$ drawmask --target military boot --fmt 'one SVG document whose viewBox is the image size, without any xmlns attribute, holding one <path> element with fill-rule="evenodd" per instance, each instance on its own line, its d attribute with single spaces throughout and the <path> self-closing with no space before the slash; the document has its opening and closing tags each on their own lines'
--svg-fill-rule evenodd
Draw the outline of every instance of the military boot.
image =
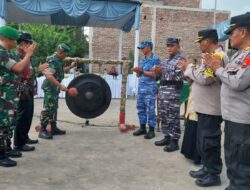
<svg viewBox="0 0 250 190">
<path fill-rule="evenodd" d="M 17 162 L 10 159 L 6 156 L 6 151 L 5 153 L 6 146 L 5 141 L 2 137 L 0 140 L 0 166 L 5 167 L 11 167 L 16 166 L 17 163 L 15 163 Z"/>
<path fill-rule="evenodd" d="M 12 149 L 11 144 L 11 139 L 7 138 L 9 139 L 6 139 L 6 144 L 7 146 L 6 153 L 5 153 L 7 157 L 14 158 L 18 158 L 22 157 L 22 153 L 16 150 Z"/>
<path fill-rule="evenodd" d="M 165 147 L 164 150 L 164 151 L 169 152 L 173 152 L 179 150 L 178 139 L 171 139 L 171 140 L 170 144 Z"/>
<path fill-rule="evenodd" d="M 52 133 L 53 137 L 55 135 L 65 135 L 66 133 L 66 131 L 64 130 L 59 129 L 56 125 L 52 125 Z"/>
<path fill-rule="evenodd" d="M 39 131 L 39 136 L 37 137 L 44 139 L 48 139 L 46 140 L 51 139 L 53 138 L 52 134 L 47 131 L 46 128 L 41 126 L 40 133 Z"/>
<path fill-rule="evenodd" d="M 158 146 L 165 146 L 169 145 L 171 141 L 171 137 L 169 136 L 165 136 L 162 140 L 158 141 L 155 141 L 155 145 Z"/>
<path fill-rule="evenodd" d="M 146 125 L 145 124 L 141 124 L 140 128 L 132 134 L 135 136 L 139 136 L 144 135 L 147 133 L 146 129 Z"/>
<path fill-rule="evenodd" d="M 191 177 L 195 178 L 199 179 L 197 178 L 202 178 L 206 176 L 207 174 L 208 176 L 207 168 L 203 166 L 202 168 L 196 171 L 190 171 L 189 174 Z"/>
<path fill-rule="evenodd" d="M 229 186 L 224 190 L 237 190 L 236 187 L 235 187 L 231 185 Z"/>
<path fill-rule="evenodd" d="M 155 137 L 154 127 L 149 127 L 149 132 L 148 130 L 147 134 L 144 135 L 144 139 L 151 139 Z"/>
<path fill-rule="evenodd" d="M 17 162 L 8 158 L 8 157 L 1 155 L 0 158 L 0 166 L 5 167 L 13 167 L 17 165 Z"/>
<path fill-rule="evenodd" d="M 208 174 L 208 175 L 202 178 L 196 180 L 195 182 L 197 186 L 204 187 L 208 187 L 217 186 L 221 185 L 221 181 L 220 176 L 216 175 L 214 175 Z"/>
</svg>

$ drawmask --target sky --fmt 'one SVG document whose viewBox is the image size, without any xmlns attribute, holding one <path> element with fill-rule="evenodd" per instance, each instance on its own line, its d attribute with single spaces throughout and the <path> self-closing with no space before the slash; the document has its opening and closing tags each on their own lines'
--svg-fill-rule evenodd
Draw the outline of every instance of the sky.
<svg viewBox="0 0 250 190">
<path fill-rule="evenodd" d="M 246 12 L 250 12 L 250 0 L 217 0 L 217 9 L 220 10 L 227 10 L 231 11 L 231 16 L 233 16 L 246 13 Z M 202 0 L 202 8 L 207 9 L 214 9 L 215 5 L 215 0 Z"/>
</svg>

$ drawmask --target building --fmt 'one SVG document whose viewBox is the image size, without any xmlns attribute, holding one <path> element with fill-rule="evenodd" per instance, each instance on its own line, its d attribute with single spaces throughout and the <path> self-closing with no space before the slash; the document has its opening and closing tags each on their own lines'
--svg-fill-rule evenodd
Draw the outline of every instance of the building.
<svg viewBox="0 0 250 190">
<path fill-rule="evenodd" d="M 155 0 L 151 1 L 143 1 L 141 12 L 141 20 L 140 41 L 149 40 L 153 41 L 155 45 L 154 51 L 162 60 L 165 56 L 165 41 L 167 37 L 177 37 L 181 39 L 182 53 L 190 59 L 191 61 L 195 59 L 199 60 L 200 56 L 200 52 L 197 44 L 194 42 L 197 36 L 197 32 L 202 29 L 204 29 L 213 24 L 214 20 L 214 10 L 209 10 L 201 9 L 201 0 Z M 97 28 L 93 28 L 89 30 L 91 34 L 90 47 L 90 54 L 93 58 L 110 59 L 119 59 L 119 42 L 120 31 L 116 29 Z M 123 33 L 123 39 L 122 54 L 120 57 L 124 57 L 128 58 L 130 52 L 133 52 L 134 48 L 134 31 L 130 31 L 129 33 Z M 216 11 L 216 23 L 222 22 L 230 17 L 230 11 Z M 98 72 L 100 68 L 96 67 L 93 67 L 93 72 Z M 104 68 L 108 70 L 108 66 L 103 66 L 102 71 Z"/>
</svg>

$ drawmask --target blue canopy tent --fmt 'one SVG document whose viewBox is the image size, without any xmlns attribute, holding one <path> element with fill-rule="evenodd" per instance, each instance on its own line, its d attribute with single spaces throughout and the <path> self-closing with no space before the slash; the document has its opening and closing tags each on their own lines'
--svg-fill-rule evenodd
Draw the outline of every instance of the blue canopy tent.
<svg viewBox="0 0 250 190">
<path fill-rule="evenodd" d="M 137 1 L 111 0 L 52 0 L 54 1 L 48 0 L 1 0 L 0 5 L 0 17 L 1 17 L 9 21 L 20 22 L 36 23 L 40 23 L 62 25 L 87 26 L 102 27 L 117 28 L 122 30 L 126 32 L 130 31 L 134 24 L 135 29 L 139 29 L 140 25 L 140 3 Z"/>
<path fill-rule="evenodd" d="M 115 28 L 120 29 L 119 59 L 121 59 L 122 41 L 123 32 L 129 32 L 134 25 L 135 31 L 135 60 L 134 65 L 137 66 L 138 62 L 139 52 L 136 47 L 138 46 L 139 42 L 140 16 L 140 8 L 141 4 L 139 1 L 127 0 L 0 0 L 0 25 L 6 21 L 9 21 L 19 23 L 29 23 L 48 24 L 63 25 L 86 26 L 94 27 Z"/>
<path fill-rule="evenodd" d="M 210 26 L 209 28 L 213 28 L 217 30 L 219 41 L 223 41 L 227 40 L 229 36 L 223 33 L 229 28 L 230 24 L 230 20 L 226 20 L 222 22 L 215 25 Z"/>
<path fill-rule="evenodd" d="M 120 29 L 119 48 L 119 58 L 121 61 L 122 50 L 123 32 L 129 32 L 134 25 L 135 31 L 135 43 L 134 66 L 138 65 L 139 52 L 137 48 L 139 44 L 140 15 L 140 9 L 141 3 L 137 1 L 119 0 L 0 0 L 0 24 L 5 24 L 5 20 L 20 23 L 30 23 L 64 25 L 85 26 L 98 27 L 115 28 Z M 121 99 L 120 114 L 120 126 L 124 127 L 125 117 L 125 102 L 126 96 Z M 136 86 L 136 80 L 134 76 L 134 86 Z"/>
</svg>

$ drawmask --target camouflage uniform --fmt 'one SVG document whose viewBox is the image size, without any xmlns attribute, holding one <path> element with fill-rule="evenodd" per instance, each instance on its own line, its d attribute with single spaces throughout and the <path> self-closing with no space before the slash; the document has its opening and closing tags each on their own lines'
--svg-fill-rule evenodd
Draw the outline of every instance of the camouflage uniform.
<svg viewBox="0 0 250 190">
<path fill-rule="evenodd" d="M 57 113 L 58 105 L 58 101 L 60 89 L 49 81 L 47 78 L 43 83 L 42 88 L 44 91 L 44 109 L 41 113 L 41 126 L 45 129 L 49 122 L 50 122 L 51 126 L 56 126 Z M 49 71 L 54 74 L 55 79 L 60 82 L 63 80 L 64 76 L 64 64 L 63 60 L 59 58 L 57 54 L 56 53 L 51 56 L 47 58 L 47 62 L 49 65 Z"/>
<path fill-rule="evenodd" d="M 15 129 L 16 117 L 16 113 L 18 102 L 17 90 L 18 80 L 18 75 L 17 75 L 9 70 L 13 67 L 12 66 L 16 64 L 16 61 L 14 60 L 12 55 L 4 48 L 0 46 L 0 142 L 0 148 L 2 152 L 5 147 L 5 145 L 4 141 L 5 141 L 12 138 L 14 127 Z"/>
<path fill-rule="evenodd" d="M 159 100 L 158 99 L 159 116 L 160 114 L 161 125 L 163 133 L 167 136 L 171 136 L 174 139 L 179 139 L 181 131 L 180 130 L 180 100 L 182 83 L 184 76 L 182 71 L 178 68 L 177 64 L 180 59 L 184 59 L 183 58 L 179 53 L 175 55 L 175 56 L 167 58 L 166 60 L 162 62 L 160 66 L 164 69 L 161 77 L 161 81 L 160 84 L 161 84 L 158 96 Z"/>
<path fill-rule="evenodd" d="M 139 78 L 138 92 L 137 103 L 137 107 L 139 120 L 141 125 L 143 124 L 147 124 L 147 122 L 149 126 L 154 128 L 156 125 L 155 101 L 156 100 L 157 88 L 156 79 L 151 77 L 146 76 L 142 74 Z M 145 71 L 150 71 L 155 65 L 159 65 L 160 63 L 160 59 L 158 58 L 152 53 L 150 58 L 148 58 L 144 57 L 141 61 L 139 67 L 140 67 Z"/>
</svg>

